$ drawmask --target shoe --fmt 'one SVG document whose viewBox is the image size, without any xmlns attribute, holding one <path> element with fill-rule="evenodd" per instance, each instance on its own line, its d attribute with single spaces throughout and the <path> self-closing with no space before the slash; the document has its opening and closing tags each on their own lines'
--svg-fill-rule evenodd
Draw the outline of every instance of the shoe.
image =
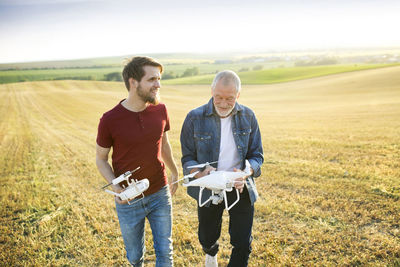
<svg viewBox="0 0 400 267">
<path fill-rule="evenodd" d="M 218 267 L 217 256 L 218 255 L 212 256 L 208 254 L 206 254 L 205 263 L 205 267 Z"/>
</svg>

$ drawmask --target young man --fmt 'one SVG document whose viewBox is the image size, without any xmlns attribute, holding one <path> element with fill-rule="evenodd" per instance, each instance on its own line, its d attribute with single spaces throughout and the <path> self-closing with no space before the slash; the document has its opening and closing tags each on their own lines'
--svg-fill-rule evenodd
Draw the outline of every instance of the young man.
<svg viewBox="0 0 400 267">
<path fill-rule="evenodd" d="M 150 184 L 148 189 L 144 192 L 145 197 L 129 205 L 118 197 L 115 197 L 115 203 L 128 260 L 134 266 L 143 266 L 143 259 L 145 250 L 144 241 L 144 233 L 145 217 L 149 221 L 152 231 L 156 256 L 156 266 L 172 266 L 173 262 L 172 251 L 172 223 L 171 194 L 174 194 L 177 188 L 177 183 L 169 188 L 166 174 L 165 165 L 170 169 L 172 175 L 171 180 L 176 181 L 178 177 L 178 171 L 172 155 L 167 133 L 170 128 L 167 110 L 164 104 L 159 103 L 159 92 L 161 75 L 163 68 L 161 64 L 148 57 L 134 57 L 124 68 L 122 75 L 128 92 L 128 97 L 102 116 L 98 128 L 96 155 L 96 162 L 98 169 L 109 184 L 117 176 L 140 167 L 133 175 L 138 180 L 147 178 Z M 113 191 L 118 193 L 124 190 L 120 184 L 112 186 Z M 108 162 L 108 157 L 111 147 L 113 148 L 112 157 L 112 168 Z"/>
<path fill-rule="evenodd" d="M 261 166 L 263 162 L 263 152 L 259 127 L 253 111 L 246 107 L 237 103 L 240 93 L 241 86 L 239 77 L 233 71 L 222 71 L 215 76 L 211 90 L 212 97 L 208 103 L 189 112 L 183 124 L 181 134 L 182 164 L 185 175 L 196 171 L 199 169 L 190 169 L 186 167 L 202 163 L 218 161 L 217 169 L 223 171 L 237 171 L 245 168 L 245 161 L 248 160 L 251 166 L 251 175 L 237 179 L 234 186 L 241 191 L 240 201 L 229 210 L 229 232 L 233 248 L 228 266 L 247 266 L 249 255 L 251 251 L 252 229 L 254 210 L 254 203 L 258 195 L 256 189 L 253 177 L 258 177 L 261 173 Z M 214 205 L 209 202 L 207 206 L 198 207 L 199 228 L 198 232 L 199 240 L 206 255 L 205 267 L 217 266 L 218 241 L 221 232 L 222 214 L 225 207 L 224 202 Z M 188 194 L 198 201 L 199 187 L 188 187 Z M 195 178 L 199 178 L 216 169 L 208 165 L 207 168 L 196 175 Z M 236 198 L 236 190 L 227 193 L 228 202 L 232 203 Z M 211 194 L 208 190 L 206 198 Z M 205 197 L 205 190 L 202 197 Z"/>
</svg>

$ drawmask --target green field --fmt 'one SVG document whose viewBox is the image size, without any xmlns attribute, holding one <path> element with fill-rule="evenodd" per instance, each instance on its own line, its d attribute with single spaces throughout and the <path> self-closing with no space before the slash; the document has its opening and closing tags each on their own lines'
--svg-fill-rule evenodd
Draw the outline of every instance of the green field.
<svg viewBox="0 0 400 267">
<path fill-rule="evenodd" d="M 221 70 L 230 69 L 236 71 L 241 78 L 243 84 L 267 84 L 291 81 L 316 77 L 338 73 L 369 69 L 394 66 L 393 64 L 343 65 L 309 66 L 311 67 L 285 67 L 275 68 L 283 63 L 262 63 L 264 70 L 254 71 L 237 72 L 242 68 L 246 68 L 250 69 L 258 64 L 252 63 L 212 64 L 183 64 L 165 65 L 165 73 L 173 72 L 176 75 L 181 75 L 188 68 L 196 67 L 202 75 L 173 79 L 163 80 L 163 84 L 170 85 L 210 84 L 216 72 Z M 121 72 L 123 67 L 112 67 L 108 68 L 84 68 L 33 70 L 16 70 L 0 71 L 0 83 L 8 83 L 32 81 L 57 80 L 105 80 L 104 75 L 114 72 Z"/>
<path fill-rule="evenodd" d="M 60 69 L 50 69 L 28 70 L 16 70 L 0 71 L 0 83 L 9 83 L 20 82 L 33 81 L 56 80 L 69 80 L 73 79 L 80 80 L 103 80 L 105 74 L 122 71 L 122 67 L 112 67 L 110 68 L 82 68 Z"/>
<path fill-rule="evenodd" d="M 333 74 L 347 72 L 370 69 L 393 66 L 393 64 L 380 64 L 360 65 L 354 64 L 356 65 L 334 65 L 320 66 L 298 67 L 277 68 L 255 71 L 240 72 L 239 75 L 243 84 L 268 84 L 292 81 L 296 80 L 312 78 Z M 163 81 L 164 84 L 169 85 L 174 85 L 207 84 L 211 84 L 215 74 L 211 74 L 209 75 L 205 75 L 189 77 L 167 80 Z"/>
<path fill-rule="evenodd" d="M 400 66 L 394 67 L 343 73 L 298 81 L 266 85 L 244 85 L 238 101 L 254 109 L 259 121 L 263 142 L 265 160 L 261 176 L 255 180 L 261 196 L 255 205 L 252 252 L 248 266 L 400 266 Z M 95 167 L 95 142 L 98 122 L 102 114 L 127 95 L 123 83 L 90 81 L 46 81 L 0 84 L 0 213 L 0 266 L 128 266 L 112 197 L 99 189 L 105 182 Z M 174 210 L 173 231 L 175 266 L 203 266 L 204 256 L 197 239 L 197 224 L 196 205 L 181 185 L 173 199 Z M 162 101 L 167 105 L 171 121 L 169 136 L 177 163 L 181 157 L 179 138 L 180 128 L 187 112 L 209 100 L 210 85 L 166 85 L 161 88 Z M 225 212 L 220 245 L 219 264 L 226 267 L 230 254 L 228 219 Z M 155 256 L 151 241 L 150 227 L 146 225 L 146 266 L 155 266 Z"/>
<path fill-rule="evenodd" d="M 293 66 L 293 62 L 263 62 L 259 63 L 249 62 L 244 63 L 229 63 L 224 64 L 206 63 L 184 64 L 164 65 L 165 69 L 164 73 L 168 73 L 170 70 L 176 74 L 181 75 L 188 68 L 194 68 L 192 67 L 198 68 L 200 74 L 215 74 L 216 72 L 228 69 L 238 72 L 242 69 L 246 69 L 251 70 L 254 66 L 259 65 L 264 69 L 268 69 L 280 67 L 289 67 Z"/>
<path fill-rule="evenodd" d="M 15 70 L 0 70 L 0 83 L 9 83 L 31 81 L 58 80 L 66 80 L 70 79 L 81 80 L 104 80 L 104 75 L 114 72 L 122 73 L 122 62 L 119 67 L 107 67 L 85 68 L 73 68 L 39 69 Z M 292 65 L 290 63 L 274 62 L 258 64 L 254 63 L 240 63 L 222 64 L 200 63 L 183 63 L 184 61 L 178 63 L 164 65 L 164 74 L 170 73 L 172 72 L 174 76 L 182 76 L 186 69 L 191 68 L 197 68 L 200 74 L 206 74 L 215 73 L 220 70 L 229 69 L 236 71 L 246 68 L 250 70 L 256 65 L 261 65 L 264 69 L 268 69 L 279 66 Z"/>
</svg>

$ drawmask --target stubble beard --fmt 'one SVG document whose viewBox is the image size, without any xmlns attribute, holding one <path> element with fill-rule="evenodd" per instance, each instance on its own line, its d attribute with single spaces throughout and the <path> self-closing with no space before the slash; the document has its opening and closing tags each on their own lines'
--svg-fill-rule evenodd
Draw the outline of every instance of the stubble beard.
<svg viewBox="0 0 400 267">
<path fill-rule="evenodd" d="M 222 113 L 217 107 L 213 101 L 213 103 L 215 112 L 216 112 L 219 117 L 224 118 L 229 116 L 232 112 L 234 108 L 234 106 L 233 106 L 227 111 Z"/>
<path fill-rule="evenodd" d="M 218 115 L 219 116 L 223 118 L 228 117 L 231 113 L 233 110 L 233 108 L 232 108 L 226 112 L 222 113 L 216 108 L 215 109 L 215 110 Z"/>
<path fill-rule="evenodd" d="M 159 104 L 160 98 L 159 94 L 158 92 L 155 96 L 151 95 L 151 92 L 154 90 L 158 90 L 155 88 L 151 88 L 149 92 L 143 92 L 145 91 L 141 88 L 143 87 L 138 86 L 137 91 L 138 96 L 146 103 L 149 103 L 155 105 Z"/>
</svg>

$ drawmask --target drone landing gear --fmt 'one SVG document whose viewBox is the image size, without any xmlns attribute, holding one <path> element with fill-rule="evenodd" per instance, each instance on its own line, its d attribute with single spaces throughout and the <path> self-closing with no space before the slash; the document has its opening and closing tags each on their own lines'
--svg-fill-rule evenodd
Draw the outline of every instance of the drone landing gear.
<svg viewBox="0 0 400 267">
<path fill-rule="evenodd" d="M 229 206 L 228 205 L 227 195 L 226 194 L 226 190 L 221 190 L 217 191 L 211 190 L 212 193 L 210 197 L 206 201 L 202 202 L 201 203 L 202 198 L 202 194 L 205 187 L 200 187 L 199 196 L 199 200 L 198 198 L 199 203 L 199 207 L 203 207 L 205 205 L 209 202 L 212 201 L 212 204 L 217 205 L 221 203 L 224 199 L 226 211 L 227 210 L 228 212 L 240 199 L 239 191 L 240 190 L 236 189 L 236 193 L 237 197 L 235 201 Z"/>
<path fill-rule="evenodd" d="M 223 191 L 224 193 L 225 206 L 228 211 L 240 200 L 239 190 L 238 189 L 234 189 L 236 190 L 237 199 L 228 207 L 227 197 L 226 192 L 226 190 Z"/>
</svg>

